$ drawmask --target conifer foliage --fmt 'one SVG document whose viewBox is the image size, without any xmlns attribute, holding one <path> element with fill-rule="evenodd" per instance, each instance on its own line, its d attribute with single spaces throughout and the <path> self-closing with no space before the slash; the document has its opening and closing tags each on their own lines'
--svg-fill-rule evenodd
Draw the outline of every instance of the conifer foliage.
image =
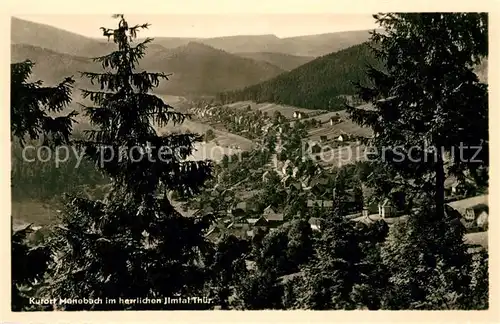
<svg viewBox="0 0 500 324">
<path fill-rule="evenodd" d="M 159 297 L 195 294 L 202 288 L 205 278 L 202 255 L 206 246 L 204 232 L 210 224 L 209 217 L 183 217 L 173 206 L 167 195 L 169 191 L 175 191 L 182 195 L 195 194 L 210 175 L 212 164 L 208 161 L 186 161 L 187 157 L 192 153 L 194 143 L 203 139 L 196 134 L 158 134 L 157 129 L 171 123 L 182 123 L 188 116 L 175 111 L 160 98 L 150 93 L 167 75 L 163 73 L 137 72 L 139 60 L 144 56 L 147 45 L 152 39 L 147 39 L 133 46 L 138 31 L 147 28 L 149 24 L 129 26 L 123 15 L 114 15 L 119 21 L 117 29 L 102 28 L 104 36 L 116 44 L 117 50 L 105 56 L 94 58 L 104 69 L 104 73 L 82 72 L 82 76 L 89 78 L 92 83 L 101 86 L 99 91 L 82 90 L 84 98 L 90 99 L 94 105 L 82 107 L 94 128 L 86 134 L 86 139 L 75 143 L 85 151 L 85 156 L 107 175 L 112 178 L 112 189 L 104 201 L 93 201 L 77 197 L 68 197 L 67 210 L 54 242 L 58 249 L 57 264 L 53 270 L 53 296 L 67 297 L 120 298 Z M 98 305 L 68 305 L 67 309 L 148 309 L 176 307 L 186 307 L 181 305 L 123 304 L 104 304 Z"/>
<path fill-rule="evenodd" d="M 373 87 L 358 84 L 361 99 L 372 103 L 375 110 L 365 110 L 349 107 L 352 118 L 360 124 L 371 127 L 375 134 L 371 144 L 378 149 L 378 164 L 393 174 L 391 188 L 405 191 L 406 203 L 412 206 L 409 221 L 392 227 L 381 251 L 382 260 L 390 275 L 382 307 L 390 309 L 483 309 L 488 307 L 487 293 L 482 296 L 478 287 L 487 287 L 487 256 L 482 256 L 483 264 L 477 266 L 463 241 L 465 230 L 460 221 L 445 206 L 444 180 L 450 174 L 455 174 L 460 180 L 469 174 L 480 183 L 482 173 L 488 169 L 488 86 L 480 82 L 472 67 L 488 54 L 488 15 L 483 13 L 386 13 L 373 16 L 386 32 L 373 34 L 374 50 L 377 56 L 386 63 L 387 70 L 383 71 L 372 68 L 368 70 Z"/>
<path fill-rule="evenodd" d="M 405 179 L 411 179 L 417 191 L 434 193 L 435 216 L 442 219 L 444 214 L 444 182 L 447 171 L 463 178 L 466 170 L 477 179 L 488 164 L 488 86 L 480 82 L 473 69 L 488 53 L 488 16 L 483 13 L 386 13 L 373 16 L 385 32 L 381 33 L 374 32 L 372 39 L 375 55 L 386 64 L 386 70 L 371 67 L 367 72 L 373 86 L 358 84 L 360 98 L 372 103 L 376 110 L 348 108 L 354 120 L 373 129 L 375 136 L 372 143 L 378 150 L 378 157 Z M 451 157 L 446 164 L 443 158 L 445 152 Z"/>
<path fill-rule="evenodd" d="M 69 142 L 73 123 L 76 112 L 72 111 L 66 115 L 61 114 L 71 101 L 72 88 L 74 80 L 69 77 L 64 79 L 57 86 L 43 86 L 42 81 L 29 82 L 34 64 L 28 60 L 11 64 L 11 116 L 12 156 L 25 144 L 27 140 L 43 140 L 44 144 L 51 145 L 57 145 Z M 29 299 L 40 284 L 50 261 L 50 250 L 43 244 L 33 244 L 28 240 L 29 235 L 35 231 L 30 224 L 13 230 L 11 238 L 12 247 L 11 252 L 12 288 L 11 292 L 12 300 L 12 311 L 34 308 L 29 303 Z M 10 174 L 15 178 L 16 164 Z M 50 114 L 60 114 L 61 116 L 55 117 Z M 12 190 L 16 192 L 17 187 Z"/>
<path fill-rule="evenodd" d="M 48 113 L 61 113 L 64 108 L 71 102 L 72 87 L 74 83 L 73 79 L 69 77 L 60 82 L 59 84 L 53 87 L 47 87 L 43 86 L 42 81 L 29 82 L 30 77 L 35 63 L 28 60 L 26 61 L 11 64 L 11 134 L 23 144 L 27 137 L 34 140 L 39 139 L 41 135 L 46 143 L 56 144 L 67 143 L 72 130 L 73 118 L 76 114 L 75 110 L 65 116 L 53 117 Z"/>
</svg>

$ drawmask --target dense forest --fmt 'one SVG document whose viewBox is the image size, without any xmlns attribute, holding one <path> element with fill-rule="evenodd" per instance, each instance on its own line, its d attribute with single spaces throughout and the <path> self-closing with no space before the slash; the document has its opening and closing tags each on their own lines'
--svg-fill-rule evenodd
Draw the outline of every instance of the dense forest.
<svg viewBox="0 0 500 324">
<path fill-rule="evenodd" d="M 343 95 L 353 95 L 357 92 L 353 82 L 367 83 L 368 79 L 366 72 L 367 65 L 376 67 L 380 67 L 381 63 L 375 58 L 368 43 L 353 46 L 341 51 L 318 58 L 287 73 L 282 74 L 268 81 L 239 90 L 219 94 L 218 99 L 225 103 L 246 100 L 252 100 L 258 102 L 271 102 L 312 109 L 324 109 L 334 111 L 344 109 L 343 103 L 345 102 Z"/>
</svg>

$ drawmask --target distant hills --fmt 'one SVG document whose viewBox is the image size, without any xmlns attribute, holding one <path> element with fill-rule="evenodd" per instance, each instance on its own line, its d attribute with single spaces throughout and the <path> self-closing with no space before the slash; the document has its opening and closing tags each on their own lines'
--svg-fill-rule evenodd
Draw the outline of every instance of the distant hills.
<svg viewBox="0 0 500 324">
<path fill-rule="evenodd" d="M 195 42 L 210 46 L 231 53 L 249 53 L 266 52 L 279 53 L 297 56 L 306 56 L 317 57 L 349 47 L 367 41 L 369 37 L 369 29 L 360 31 L 351 31 L 282 38 L 272 35 L 242 35 L 208 38 L 155 37 L 154 46 L 159 46 L 170 49 L 186 45 L 191 42 Z M 113 48 L 113 44 L 108 43 L 104 37 L 97 39 L 87 37 L 47 25 L 31 22 L 13 17 L 11 24 L 11 44 L 27 44 L 50 49 L 61 53 L 79 56 L 90 57 L 103 55 Z"/>
<path fill-rule="evenodd" d="M 20 62 L 28 59 L 35 62 L 32 77 L 32 81 L 42 80 L 45 85 L 54 85 L 62 81 L 65 77 L 74 76 L 76 82 L 75 87 L 87 87 L 91 85 L 83 79 L 79 78 L 78 71 L 95 71 L 100 69 L 98 64 L 93 62 L 88 58 L 59 53 L 48 49 L 26 44 L 11 44 L 11 63 Z"/>
<path fill-rule="evenodd" d="M 114 48 L 114 44 L 106 42 L 105 37 L 101 40 L 94 39 L 83 36 L 50 26 L 19 19 L 12 16 L 11 23 L 11 44 L 25 44 L 48 49 L 55 52 L 83 57 L 91 57 L 100 56 L 107 53 Z"/>
<path fill-rule="evenodd" d="M 352 82 L 357 81 L 363 83 L 369 82 L 366 73 L 366 66 L 370 65 L 381 68 L 381 64 L 373 55 L 367 43 L 363 43 L 348 48 L 341 51 L 320 57 L 293 70 L 259 84 L 250 86 L 240 90 L 219 94 L 219 98 L 226 102 L 250 100 L 258 102 L 270 102 L 312 109 L 338 110 L 343 109 L 342 102 L 345 95 L 354 95 L 356 90 Z"/>
<path fill-rule="evenodd" d="M 162 93 L 181 95 L 198 94 L 214 94 L 223 89 L 235 89 L 249 85 L 258 83 L 276 76 L 285 71 L 276 66 L 266 62 L 240 57 L 197 42 L 191 42 L 186 45 L 169 50 L 154 52 L 147 55 L 141 63 L 141 68 L 152 72 L 159 71 L 173 74 L 168 82 L 163 82 L 157 90 Z"/>
<path fill-rule="evenodd" d="M 153 51 L 146 55 L 141 62 L 140 68 L 153 72 L 159 72 L 172 73 L 168 81 L 162 81 L 156 91 L 162 94 L 189 95 L 214 94 L 220 91 L 235 89 L 258 83 L 278 75 L 285 71 L 266 62 L 244 58 L 218 50 L 202 44 L 192 42 L 184 46 L 169 50 L 165 49 L 158 51 Z M 55 84 L 67 76 L 74 75 L 77 82 L 76 87 L 90 87 L 87 81 L 80 78 L 78 71 L 102 71 L 101 67 L 88 58 L 59 53 L 51 50 L 30 45 L 20 44 L 12 44 L 11 49 L 11 62 L 17 62 L 29 59 L 37 63 L 34 68 L 33 80 L 41 79 L 48 84 Z"/>
<path fill-rule="evenodd" d="M 368 31 L 354 31 L 319 35 L 284 38 L 279 38 L 274 35 L 236 36 L 209 38 L 178 38 L 158 37 L 148 48 L 146 55 L 140 64 L 140 68 L 150 71 L 173 73 L 169 81 L 162 82 L 157 93 L 180 95 L 213 95 L 217 93 L 239 89 L 268 80 L 312 60 L 317 56 L 366 40 L 369 36 Z M 51 85 L 67 76 L 79 77 L 78 71 L 95 71 L 101 68 L 88 58 L 105 55 L 115 49 L 115 45 L 103 39 L 94 39 L 53 27 L 16 18 L 12 18 L 11 38 L 12 62 L 30 59 L 35 62 L 34 78 L 43 80 Z M 81 84 L 88 86 L 84 80 L 77 80 L 77 86 Z"/>
<path fill-rule="evenodd" d="M 249 58 L 254 60 L 267 62 L 276 66 L 284 70 L 289 71 L 294 69 L 302 65 L 315 59 L 315 57 L 311 56 L 299 56 L 287 54 L 272 52 L 243 52 L 241 53 L 235 53 L 239 56 Z"/>
<path fill-rule="evenodd" d="M 264 52 L 279 53 L 297 56 L 305 56 L 316 57 L 344 49 L 351 46 L 367 41 L 370 36 L 369 30 L 364 30 L 360 31 L 351 31 L 292 37 L 284 38 L 280 38 L 274 35 L 244 35 L 208 38 L 183 38 L 161 37 L 155 37 L 155 43 L 166 48 L 171 48 L 181 46 L 193 41 L 232 53 L 249 53 Z"/>
<path fill-rule="evenodd" d="M 182 95 L 213 95 L 217 93 L 226 101 L 250 100 L 260 102 L 270 102 L 306 108 L 336 110 L 342 107 L 342 98 L 355 93 L 352 81 L 367 82 L 365 64 L 380 65 L 364 42 L 370 37 L 368 31 L 351 31 L 316 35 L 282 38 L 271 35 L 232 36 L 211 38 L 188 38 L 158 37 L 150 44 L 139 68 L 151 71 L 173 73 L 169 81 L 162 82 L 156 91 L 161 94 Z M 12 18 L 11 41 L 12 63 L 28 59 L 36 62 L 33 79 L 40 79 L 49 85 L 61 81 L 64 77 L 74 75 L 77 82 L 76 87 L 89 87 L 88 81 L 79 79 L 78 71 L 99 71 L 100 67 L 89 58 L 104 55 L 115 49 L 115 44 L 107 42 L 105 38 L 93 39 L 43 24 Z M 481 80 L 487 80 L 487 60 L 476 69 Z"/>
</svg>

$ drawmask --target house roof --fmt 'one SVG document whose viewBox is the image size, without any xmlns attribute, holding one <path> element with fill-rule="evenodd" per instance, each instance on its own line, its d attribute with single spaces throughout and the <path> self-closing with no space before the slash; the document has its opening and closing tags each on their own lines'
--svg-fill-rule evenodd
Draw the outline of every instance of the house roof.
<svg viewBox="0 0 500 324">
<path fill-rule="evenodd" d="M 235 209 L 241 209 L 245 210 L 247 207 L 247 203 L 245 202 L 239 202 L 235 207 Z"/>
<path fill-rule="evenodd" d="M 228 229 L 237 228 L 243 228 L 246 224 L 237 222 L 233 222 L 227 226 Z"/>
<path fill-rule="evenodd" d="M 247 270 L 252 270 L 256 269 L 257 265 L 256 267 L 256 262 L 254 261 L 249 260 L 245 260 L 245 263 Z"/>
<path fill-rule="evenodd" d="M 445 179 L 444 183 L 444 187 L 447 188 L 447 189 L 452 187 L 458 183 L 456 176 L 452 175 L 451 175 Z"/>
<path fill-rule="evenodd" d="M 213 228 L 207 232 L 205 236 L 210 236 L 208 235 L 215 234 L 216 233 L 215 228 Z"/>
<path fill-rule="evenodd" d="M 487 250 L 488 248 L 488 232 L 486 231 L 484 232 L 469 233 L 465 235 L 465 243 L 467 244 L 474 245 L 478 245 L 482 247 Z"/>
<path fill-rule="evenodd" d="M 472 207 L 468 208 L 473 210 L 476 217 L 480 215 L 481 213 L 485 213 L 489 214 L 489 206 L 485 204 L 479 204 Z"/>
<path fill-rule="evenodd" d="M 379 204 L 382 207 L 392 207 L 393 205 L 390 199 L 386 198 L 383 202 Z"/>
<path fill-rule="evenodd" d="M 295 273 L 285 275 L 278 278 L 278 282 L 282 285 L 296 278 L 300 278 L 304 276 L 304 272 L 300 271 Z"/>
<path fill-rule="evenodd" d="M 275 212 L 272 208 L 270 204 L 269 206 L 267 206 L 264 210 L 264 214 L 271 213 L 275 213 Z"/>
<path fill-rule="evenodd" d="M 445 205 L 445 209 L 446 217 L 449 219 L 458 219 L 462 218 L 462 215 L 457 210 L 452 207 L 448 205 Z"/>
<path fill-rule="evenodd" d="M 283 214 L 281 213 L 271 213 L 266 215 L 265 218 L 268 221 L 282 221 L 283 219 Z"/>
<path fill-rule="evenodd" d="M 455 209 L 462 214 L 466 214 L 465 213 L 468 208 L 475 208 L 473 207 L 484 205 L 482 206 L 487 206 L 489 205 L 488 194 L 484 194 L 486 195 L 481 195 L 464 199 L 451 202 L 446 205 L 450 206 Z M 484 207 L 480 207 L 483 208 L 484 211 Z"/>
<path fill-rule="evenodd" d="M 308 223 L 311 225 L 320 226 L 323 221 L 323 219 L 322 218 L 312 217 L 308 220 Z"/>
<path fill-rule="evenodd" d="M 283 214 L 281 213 L 277 213 L 273 210 L 271 206 L 267 206 L 269 207 L 266 207 L 263 213 L 264 214 L 264 218 L 268 221 L 282 221 L 283 219 Z"/>
</svg>

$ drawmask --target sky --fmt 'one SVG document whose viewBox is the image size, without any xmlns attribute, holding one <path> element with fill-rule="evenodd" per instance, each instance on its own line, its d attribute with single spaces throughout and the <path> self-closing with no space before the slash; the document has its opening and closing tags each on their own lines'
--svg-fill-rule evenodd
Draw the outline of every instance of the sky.
<svg viewBox="0 0 500 324">
<path fill-rule="evenodd" d="M 204 38 L 237 35 L 254 35 L 273 34 L 281 38 L 287 37 L 318 34 L 344 31 L 373 29 L 377 27 L 373 18 L 370 14 L 363 14 L 354 13 L 350 14 L 220 14 L 198 14 L 144 15 L 125 15 L 129 25 L 140 24 L 147 22 L 151 24 L 149 30 L 141 32 L 141 37 L 191 37 Z M 14 15 L 19 18 L 49 25 L 89 37 L 101 37 L 102 33 L 98 28 L 102 26 L 110 28 L 115 27 L 116 21 L 109 15 Z"/>
</svg>

